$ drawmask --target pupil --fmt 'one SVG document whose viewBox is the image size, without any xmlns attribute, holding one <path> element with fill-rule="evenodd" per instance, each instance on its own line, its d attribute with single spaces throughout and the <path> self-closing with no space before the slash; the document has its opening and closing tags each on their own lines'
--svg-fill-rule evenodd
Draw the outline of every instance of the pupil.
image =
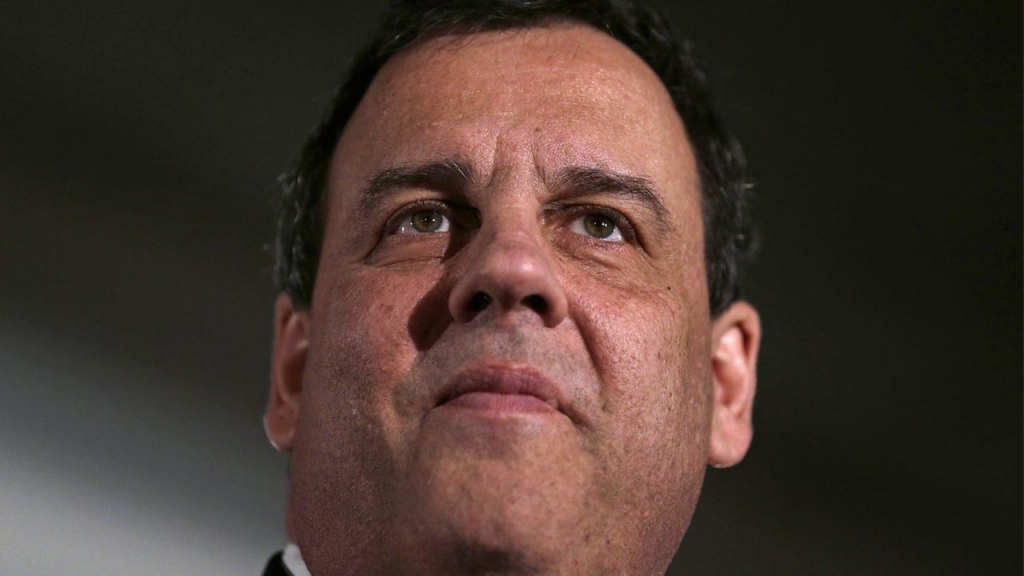
<svg viewBox="0 0 1024 576">
<path fill-rule="evenodd" d="M 415 213 L 412 218 L 413 226 L 420 232 L 432 232 L 437 230 L 440 226 L 441 220 L 437 212 L 432 210 L 423 210 Z"/>
<path fill-rule="evenodd" d="M 614 225 L 608 217 L 596 214 L 592 214 L 585 217 L 585 226 L 588 233 L 597 238 L 605 238 L 611 235 L 614 229 Z"/>
</svg>

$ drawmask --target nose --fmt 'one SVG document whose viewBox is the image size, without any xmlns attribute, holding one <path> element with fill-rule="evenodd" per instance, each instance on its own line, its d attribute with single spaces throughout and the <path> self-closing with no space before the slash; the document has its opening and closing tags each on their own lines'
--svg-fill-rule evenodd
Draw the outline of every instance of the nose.
<svg viewBox="0 0 1024 576">
<path fill-rule="evenodd" d="M 467 323 L 484 313 L 503 315 L 524 312 L 538 316 L 546 327 L 555 327 L 565 319 L 568 305 L 563 287 L 545 252 L 542 240 L 533 237 L 522 227 L 510 229 L 506 222 L 505 229 L 489 235 L 483 230 L 475 240 L 479 244 L 473 247 L 464 272 L 456 282 L 449 297 L 450 312 L 457 322 Z"/>
</svg>

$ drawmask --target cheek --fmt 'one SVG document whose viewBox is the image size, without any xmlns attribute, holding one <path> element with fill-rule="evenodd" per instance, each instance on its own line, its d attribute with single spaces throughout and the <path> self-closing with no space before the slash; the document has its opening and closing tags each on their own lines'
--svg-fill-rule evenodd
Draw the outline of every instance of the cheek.
<svg viewBox="0 0 1024 576">
<path fill-rule="evenodd" d="M 392 396 L 394 389 L 408 373 L 418 354 L 414 319 L 418 308 L 430 301 L 430 288 L 437 280 L 422 270 L 414 274 L 387 273 L 373 269 L 364 269 L 355 273 L 324 278 L 315 297 L 312 314 L 312 334 L 304 403 L 318 415 L 314 420 L 320 434 L 354 434 L 361 437 L 382 436 L 388 444 L 393 444 L 395 431 Z"/>
<path fill-rule="evenodd" d="M 407 336 L 408 305 L 415 297 L 414 288 L 407 283 L 394 282 L 375 274 L 350 275 L 335 283 L 325 298 L 326 304 L 322 309 L 314 309 L 313 322 L 322 321 L 316 335 L 322 351 L 326 353 L 319 363 L 332 367 L 332 387 L 349 382 L 355 385 L 382 368 L 389 370 L 394 363 L 399 363 Z"/>
<path fill-rule="evenodd" d="M 429 274 L 420 273 L 414 278 L 370 270 L 334 277 L 328 272 L 320 276 L 313 302 L 310 348 L 304 380 L 298 434 L 291 467 L 292 505 L 300 516 L 310 519 L 311 532 L 302 536 L 312 540 L 323 539 L 325 535 L 352 532 L 344 523 L 351 519 L 331 511 L 344 510 L 372 525 L 371 519 L 389 513 L 390 500 L 387 496 L 398 469 L 408 456 L 402 452 L 402 430 L 390 399 L 418 353 L 409 333 L 410 318 L 432 282 Z M 361 542 L 350 543 L 357 549 Z"/>
<path fill-rule="evenodd" d="M 578 321 L 601 380 L 603 414 L 608 427 L 605 441 L 610 451 L 609 460 L 640 475 L 662 478 L 666 482 L 678 484 L 703 467 L 710 418 L 711 380 L 710 376 L 709 325 L 704 292 L 667 289 L 668 283 L 649 283 L 643 286 L 592 285 L 576 294 Z"/>
<path fill-rule="evenodd" d="M 590 306 L 601 310 L 591 316 L 587 323 L 592 350 L 602 381 L 607 409 L 617 411 L 628 411 L 642 423 L 652 420 L 661 420 L 692 404 L 694 399 L 703 397 L 707 363 L 701 353 L 707 347 L 701 318 L 668 294 L 652 290 L 645 293 L 635 290 L 630 293 L 610 300 L 615 305 L 605 305 L 591 301 Z"/>
</svg>

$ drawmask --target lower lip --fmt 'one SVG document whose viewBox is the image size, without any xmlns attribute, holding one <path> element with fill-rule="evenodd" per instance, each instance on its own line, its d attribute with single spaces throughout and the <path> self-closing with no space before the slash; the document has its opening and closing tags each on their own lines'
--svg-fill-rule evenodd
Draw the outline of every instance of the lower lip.
<svg viewBox="0 0 1024 576">
<path fill-rule="evenodd" d="M 550 413 L 556 411 L 554 407 L 536 396 L 521 394 L 504 394 L 488 392 L 469 392 L 458 396 L 447 402 L 443 406 L 489 412 L 501 414 L 530 413 Z"/>
</svg>

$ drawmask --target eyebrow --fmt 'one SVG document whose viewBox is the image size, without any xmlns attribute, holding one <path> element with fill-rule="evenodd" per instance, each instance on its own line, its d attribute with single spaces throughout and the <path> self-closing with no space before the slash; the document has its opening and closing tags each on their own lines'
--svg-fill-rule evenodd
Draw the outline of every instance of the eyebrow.
<svg viewBox="0 0 1024 576">
<path fill-rule="evenodd" d="M 646 178 L 597 167 L 570 167 L 560 171 L 554 181 L 554 189 L 558 198 L 569 198 L 594 194 L 609 194 L 628 202 L 640 205 L 656 218 L 659 229 L 664 232 L 671 229 L 668 211 L 651 182 Z"/>
<path fill-rule="evenodd" d="M 554 179 L 552 188 L 558 200 L 598 194 L 608 194 L 641 206 L 654 215 L 660 232 L 671 230 L 669 213 L 650 181 L 646 178 L 599 167 L 587 167 L 573 166 L 560 170 Z M 371 177 L 363 189 L 359 202 L 359 209 L 362 214 L 369 214 L 376 205 L 389 195 L 401 189 L 416 187 L 453 191 L 464 190 L 474 181 L 473 171 L 468 164 L 453 158 L 446 158 L 440 160 L 400 166 L 383 170 Z"/>
<path fill-rule="evenodd" d="M 466 164 L 451 157 L 440 160 L 385 169 L 370 178 L 362 191 L 359 202 L 360 213 L 366 214 L 372 211 L 373 207 L 389 195 L 401 189 L 415 187 L 445 190 L 462 190 L 473 180 L 472 169 Z"/>
</svg>

